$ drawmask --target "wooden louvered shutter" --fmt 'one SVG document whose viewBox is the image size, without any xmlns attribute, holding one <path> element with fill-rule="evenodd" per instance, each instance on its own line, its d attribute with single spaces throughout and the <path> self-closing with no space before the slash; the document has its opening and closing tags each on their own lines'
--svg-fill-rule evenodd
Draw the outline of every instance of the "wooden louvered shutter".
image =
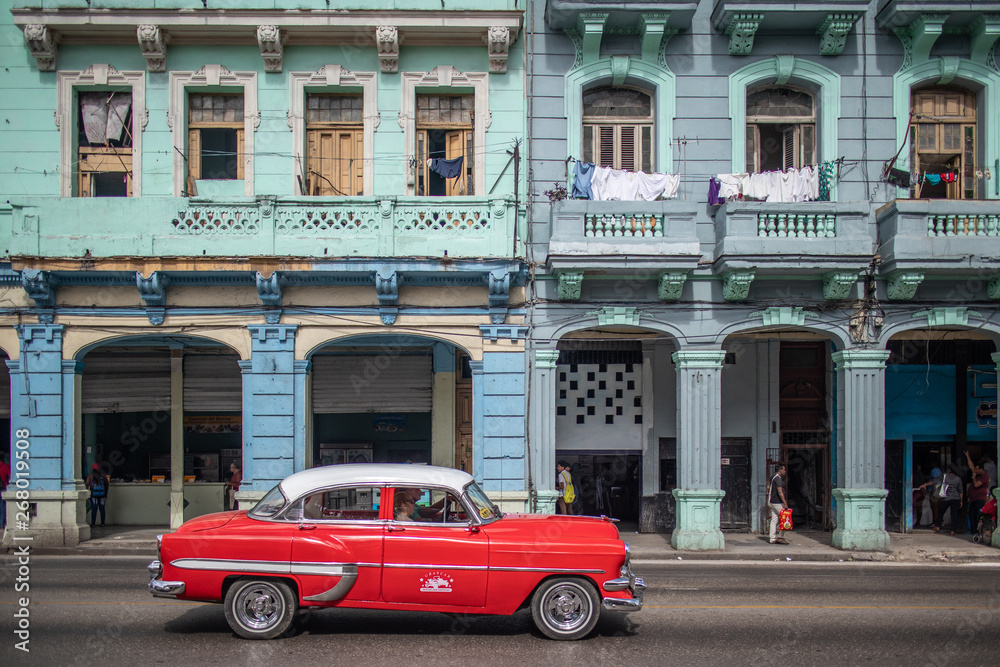
<svg viewBox="0 0 1000 667">
<path fill-rule="evenodd" d="M 236 178 L 239 180 L 245 178 L 245 165 L 248 157 L 244 149 L 244 135 L 245 133 L 243 129 L 236 130 L 236 159 L 237 171 Z"/>
<path fill-rule="evenodd" d="M 190 179 L 196 180 L 201 178 L 201 134 L 199 129 L 189 129 L 188 134 L 188 150 L 187 154 L 188 162 L 188 175 Z"/>
<path fill-rule="evenodd" d="M 417 130 L 416 137 L 417 144 L 415 154 L 415 191 L 417 195 L 424 196 L 429 195 L 429 189 L 427 179 L 428 140 L 426 130 Z"/>
<path fill-rule="evenodd" d="M 757 159 L 758 129 L 756 125 L 748 124 L 746 130 L 745 170 L 751 173 L 755 173 L 759 171 L 757 164 Z"/>
<path fill-rule="evenodd" d="M 816 160 L 815 155 L 816 151 L 815 142 L 815 124 L 802 124 L 800 133 L 801 145 L 802 163 L 799 167 L 808 166 L 816 164 Z"/>
<path fill-rule="evenodd" d="M 619 168 L 629 171 L 636 171 L 636 126 L 620 126 L 620 153 Z"/>
<path fill-rule="evenodd" d="M 796 166 L 795 161 L 796 153 L 795 149 L 796 145 L 796 127 L 791 127 L 782 132 L 783 153 L 782 168 L 785 169 Z"/>
<path fill-rule="evenodd" d="M 446 159 L 454 159 L 464 156 L 465 140 L 466 131 L 462 130 L 455 130 L 447 133 L 445 137 L 445 155 Z M 463 159 L 463 165 L 462 172 L 458 177 L 445 179 L 446 187 L 446 196 L 456 196 L 465 194 L 465 174 L 467 165 Z"/>
<path fill-rule="evenodd" d="M 614 130 L 614 126 L 599 126 L 599 139 L 598 154 L 597 158 L 599 166 L 606 167 L 615 167 L 615 153 Z"/>
</svg>

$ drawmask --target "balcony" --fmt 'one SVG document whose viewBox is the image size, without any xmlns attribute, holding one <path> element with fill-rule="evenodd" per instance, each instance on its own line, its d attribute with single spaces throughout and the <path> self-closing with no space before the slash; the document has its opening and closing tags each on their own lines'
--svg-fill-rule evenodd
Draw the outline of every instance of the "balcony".
<svg viewBox="0 0 1000 667">
<path fill-rule="evenodd" d="M 438 257 L 459 258 L 512 258 L 517 211 L 512 199 L 475 197 L 440 198 L 376 197 L 339 198 L 229 198 L 225 201 L 176 198 L 33 198 L 11 199 L 9 256 L 96 259 L 118 257 L 215 257 L 219 258 L 276 256 L 337 258 Z M 0 221 L 0 232 L 8 227 Z"/>
<path fill-rule="evenodd" d="M 827 202 L 781 203 L 731 201 L 719 207 L 715 215 L 716 243 L 714 253 L 716 273 L 755 270 L 758 277 L 773 274 L 825 274 L 832 272 L 858 273 L 870 264 L 874 250 L 874 234 L 869 222 L 869 208 L 867 202 Z"/>
<path fill-rule="evenodd" d="M 881 269 L 883 273 L 914 271 L 924 274 L 967 274 L 976 272 L 1000 270 L 1000 258 L 996 250 L 1000 245 L 1000 200 L 958 200 L 898 199 L 881 207 L 876 213 L 881 258 Z"/>
<path fill-rule="evenodd" d="M 559 30 L 567 28 L 576 28 L 580 13 L 600 13 L 615 14 L 611 17 L 613 21 L 623 20 L 628 21 L 645 13 L 653 14 L 670 13 L 666 23 L 670 28 L 677 29 L 687 28 L 690 24 L 698 4 L 696 0 L 679 1 L 645 0 L 612 1 L 604 0 L 546 0 L 545 21 L 551 29 Z"/>
<path fill-rule="evenodd" d="M 846 38 L 859 18 L 867 11 L 869 0 L 826 0 L 814 2 L 805 2 L 794 0 L 716 0 L 711 18 L 714 29 L 730 37 L 729 48 L 730 55 L 746 56 L 750 54 L 754 44 L 755 35 L 762 34 L 776 35 L 783 40 L 790 34 L 812 34 L 817 36 L 820 53 L 827 56 L 839 55 L 844 50 Z"/>
<path fill-rule="evenodd" d="M 552 206 L 547 268 L 550 273 L 598 271 L 613 271 L 617 273 L 652 273 L 665 270 L 688 271 L 696 267 L 702 255 L 695 228 L 696 204 L 687 202 L 602 201 L 566 200 Z"/>
</svg>

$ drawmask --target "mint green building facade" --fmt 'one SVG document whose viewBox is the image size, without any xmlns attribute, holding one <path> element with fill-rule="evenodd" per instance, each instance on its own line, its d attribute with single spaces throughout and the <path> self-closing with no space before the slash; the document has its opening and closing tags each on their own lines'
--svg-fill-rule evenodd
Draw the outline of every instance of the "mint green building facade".
<svg viewBox="0 0 1000 667">
<path fill-rule="evenodd" d="M 95 464 L 112 480 L 105 523 L 177 525 L 187 517 L 228 507 L 229 462 L 243 466 L 237 500 L 252 502 L 287 474 L 317 464 L 358 460 L 423 462 L 467 468 L 506 506 L 522 510 L 527 496 L 524 457 L 524 160 L 519 143 L 525 132 L 523 10 L 514 0 L 359 2 L 294 1 L 52 2 L 8 2 L 0 14 L 4 101 L 0 279 L 8 299 L 0 308 L 0 349 L 7 371 L 4 431 L 29 442 L 32 519 L 27 531 L 38 544 L 75 544 L 90 537 L 85 478 Z"/>
</svg>

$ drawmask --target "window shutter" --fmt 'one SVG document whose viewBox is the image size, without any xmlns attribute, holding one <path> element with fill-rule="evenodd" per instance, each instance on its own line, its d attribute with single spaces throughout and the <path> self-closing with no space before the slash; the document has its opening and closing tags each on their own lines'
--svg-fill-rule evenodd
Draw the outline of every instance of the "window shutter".
<svg viewBox="0 0 1000 667">
<path fill-rule="evenodd" d="M 363 144 L 364 136 L 362 130 L 354 130 L 351 134 L 351 138 L 353 145 L 353 170 L 351 182 L 352 188 L 345 191 L 360 196 L 364 194 L 363 170 Z"/>
<path fill-rule="evenodd" d="M 466 147 L 464 168 L 465 172 L 464 178 L 466 179 L 466 194 L 471 196 L 475 193 L 474 182 L 474 155 L 473 151 L 474 147 L 474 133 L 471 131 L 466 131 Z"/>
<path fill-rule="evenodd" d="M 236 133 L 236 158 L 237 170 L 236 179 L 244 179 L 245 175 L 245 166 L 247 159 L 244 149 L 244 129 L 239 129 Z"/>
<path fill-rule="evenodd" d="M 614 137 L 614 126 L 599 126 L 599 134 L 600 132 L 597 160 L 598 165 L 604 167 L 615 167 L 615 159 L 614 150 L 615 146 Z"/>
<path fill-rule="evenodd" d="M 746 128 L 745 170 L 751 173 L 755 173 L 759 170 L 757 166 L 757 126 L 749 123 Z"/>
<path fill-rule="evenodd" d="M 415 156 L 416 164 L 414 165 L 415 173 L 415 194 L 422 196 L 426 196 L 429 192 L 427 186 L 427 169 L 426 162 L 428 158 L 427 150 L 428 144 L 426 130 L 418 130 L 416 134 L 417 144 Z"/>
<path fill-rule="evenodd" d="M 589 125 L 584 125 L 583 132 L 583 152 L 582 161 L 586 163 L 594 163 L 594 125 Z"/>
<path fill-rule="evenodd" d="M 815 125 L 811 124 L 802 124 L 801 129 L 802 159 L 802 167 L 816 164 L 815 152 Z"/>
<path fill-rule="evenodd" d="M 795 161 L 796 153 L 795 148 L 796 140 L 796 133 L 797 127 L 792 127 L 782 131 L 783 155 L 782 169 L 786 169 L 796 166 Z"/>
<path fill-rule="evenodd" d="M 194 180 L 200 179 L 201 175 L 201 135 L 199 129 L 189 129 L 188 136 L 188 152 L 187 157 L 189 177 Z"/>
<path fill-rule="evenodd" d="M 639 166 L 640 170 L 649 172 L 655 171 L 654 166 L 652 144 L 652 126 L 646 125 L 640 126 L 641 134 L 641 158 Z"/>
<path fill-rule="evenodd" d="M 463 156 L 465 134 L 465 130 L 449 131 L 445 137 L 445 155 L 446 159 L 454 159 Z M 446 196 L 456 196 L 464 194 L 465 190 L 465 171 L 467 166 L 463 159 L 463 171 L 461 175 L 455 178 L 450 179 L 446 179 Z"/>
<path fill-rule="evenodd" d="M 620 129 L 621 140 L 620 145 L 620 165 L 618 168 L 630 171 L 636 171 L 636 139 L 635 134 L 636 130 L 636 126 L 621 126 Z"/>
</svg>

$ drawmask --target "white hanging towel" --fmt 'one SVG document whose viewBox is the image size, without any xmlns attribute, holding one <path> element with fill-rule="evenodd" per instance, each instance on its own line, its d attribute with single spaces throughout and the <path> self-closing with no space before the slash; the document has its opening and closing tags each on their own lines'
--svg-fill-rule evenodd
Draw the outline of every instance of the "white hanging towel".
<svg viewBox="0 0 1000 667">
<path fill-rule="evenodd" d="M 637 199 L 642 199 L 648 201 L 652 201 L 661 196 L 665 198 L 676 198 L 679 185 L 679 175 L 663 174 L 658 173 L 648 174 L 641 171 L 634 175 L 637 187 Z"/>
<path fill-rule="evenodd" d="M 740 186 L 743 174 L 719 174 L 717 177 L 720 184 L 719 197 L 729 199 L 738 197 L 741 192 Z"/>
</svg>

